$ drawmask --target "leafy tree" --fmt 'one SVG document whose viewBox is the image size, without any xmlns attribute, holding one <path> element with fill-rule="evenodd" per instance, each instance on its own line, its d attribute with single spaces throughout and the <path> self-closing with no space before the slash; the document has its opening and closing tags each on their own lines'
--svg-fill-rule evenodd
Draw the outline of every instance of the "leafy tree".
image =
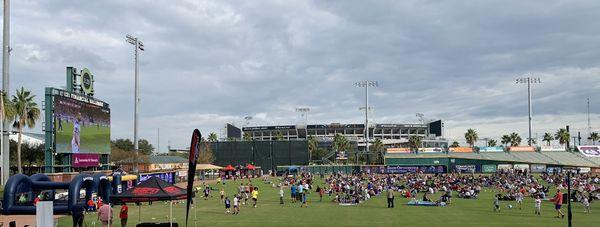
<svg viewBox="0 0 600 227">
<path fill-rule="evenodd" d="M 34 100 L 35 96 L 30 91 L 26 90 L 22 87 L 23 88 L 17 90 L 15 95 L 13 95 L 12 100 L 12 104 L 15 111 L 15 121 L 13 127 L 17 128 L 18 133 L 17 148 L 17 160 L 18 172 L 22 173 L 21 147 L 22 141 L 22 133 L 24 127 L 34 128 L 37 120 L 41 117 L 41 112 L 37 104 Z"/>
<path fill-rule="evenodd" d="M 529 139 L 529 144 L 533 145 L 532 146 L 536 144 L 537 144 L 537 140 L 534 138 L 529 138 L 528 141 Z"/>
<path fill-rule="evenodd" d="M 475 130 L 470 128 L 470 130 L 469 128 L 465 134 L 465 136 L 466 142 L 471 146 L 469 147 L 473 147 L 475 143 L 478 139 L 478 135 L 476 131 Z"/>
<path fill-rule="evenodd" d="M 563 128 L 560 128 L 555 134 L 555 139 L 558 140 L 560 145 L 564 145 L 565 144 L 569 141 L 570 137 L 569 131 L 568 133 L 567 130 Z"/>
<path fill-rule="evenodd" d="M 218 141 L 218 137 L 216 133 L 212 132 L 211 132 L 208 137 L 208 141 L 211 142 L 216 142 Z"/>
<path fill-rule="evenodd" d="M 511 146 L 519 146 L 522 141 L 522 139 L 518 133 L 514 132 L 510 134 L 510 140 Z"/>
<path fill-rule="evenodd" d="M 598 132 L 592 132 L 590 135 L 590 137 L 588 139 L 592 141 L 593 145 L 595 145 L 595 141 L 599 141 L 600 140 L 600 136 Z"/>
<path fill-rule="evenodd" d="M 138 149 L 141 154 L 145 155 L 149 155 L 153 153 L 154 149 L 153 145 L 148 142 L 148 140 L 144 139 L 140 139 L 138 142 Z"/>
<path fill-rule="evenodd" d="M 492 139 L 487 142 L 487 146 L 491 147 L 495 147 L 497 145 L 497 141 L 493 139 Z"/>
<path fill-rule="evenodd" d="M 501 141 L 500 142 L 505 146 L 506 146 L 510 143 L 511 143 L 512 140 L 511 135 L 504 135 L 501 137 Z"/>
<path fill-rule="evenodd" d="M 413 151 L 417 151 L 422 145 L 422 137 L 420 136 L 412 135 L 409 137 L 408 144 L 409 142 L 409 147 L 413 149 Z"/>
<path fill-rule="evenodd" d="M 120 149 L 124 151 L 133 151 L 134 149 L 134 143 L 129 139 L 117 139 L 111 142 L 114 147 Z"/>
<path fill-rule="evenodd" d="M 551 142 L 551 141 L 555 139 L 554 138 L 551 133 L 545 133 L 542 140 L 546 142 L 549 147 Z"/>
<path fill-rule="evenodd" d="M 315 137 L 311 136 L 309 136 L 308 141 L 308 148 L 311 155 L 311 159 L 316 160 L 317 160 L 323 157 L 317 157 L 316 154 L 317 153 L 319 148 L 318 146 L 318 142 Z"/>
<path fill-rule="evenodd" d="M 455 148 L 460 146 L 459 142 L 457 141 L 453 141 L 451 145 L 449 147 Z"/>
<path fill-rule="evenodd" d="M 376 138 L 373 142 L 371 146 L 373 151 L 376 152 L 376 157 L 377 163 L 382 164 L 384 163 L 383 158 L 384 160 L 384 150 L 385 146 L 381 140 L 382 139 Z"/>
</svg>

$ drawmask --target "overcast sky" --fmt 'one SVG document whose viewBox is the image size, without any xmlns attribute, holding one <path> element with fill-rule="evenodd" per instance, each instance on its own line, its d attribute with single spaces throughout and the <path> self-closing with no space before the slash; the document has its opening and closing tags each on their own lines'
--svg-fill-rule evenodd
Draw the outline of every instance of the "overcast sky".
<svg viewBox="0 0 600 227">
<path fill-rule="evenodd" d="M 204 135 L 213 132 L 220 134 L 225 123 L 244 124 L 243 116 L 254 116 L 249 125 L 295 124 L 301 121 L 295 107 L 310 107 L 309 123 L 361 123 L 364 115 L 357 109 L 364 103 L 364 91 L 352 85 L 358 80 L 376 80 L 380 86 L 371 90 L 370 103 L 374 108 L 374 121 L 378 123 L 417 123 L 416 112 L 424 113 L 426 118 L 444 120 L 448 138 L 464 142 L 464 130 L 474 127 L 482 137 L 497 138 L 503 134 L 515 131 L 527 138 L 527 85 L 515 84 L 515 78 L 528 74 L 541 78 L 542 83 L 533 85 L 534 136 L 569 125 L 576 130 L 587 131 L 586 97 L 591 99 L 592 126 L 597 132 L 600 122 L 600 1 L 347 1 L 123 1 L 11 1 L 11 91 L 23 86 L 34 91 L 41 103 L 45 86 L 65 86 L 65 66 L 88 67 L 95 74 L 96 97 L 111 104 L 112 138 L 133 138 L 133 46 L 125 42 L 126 33 L 139 37 L 146 45 L 140 62 L 141 92 L 140 135 L 156 145 L 159 127 L 161 150 L 165 151 L 168 143 L 175 147 L 188 147 L 193 128 L 199 128 Z M 41 133 L 41 122 L 32 132 Z"/>
</svg>

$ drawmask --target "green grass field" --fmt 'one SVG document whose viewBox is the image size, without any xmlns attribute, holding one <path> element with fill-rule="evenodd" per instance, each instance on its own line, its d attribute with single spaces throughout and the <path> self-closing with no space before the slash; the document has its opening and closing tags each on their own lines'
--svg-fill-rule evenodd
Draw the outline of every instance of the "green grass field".
<svg viewBox="0 0 600 227">
<path fill-rule="evenodd" d="M 340 206 L 334 203 L 330 202 L 332 198 L 325 196 L 323 202 L 318 202 L 318 195 L 312 191 L 309 197 L 309 208 L 300 208 L 298 203 L 291 203 L 289 199 L 289 187 L 285 191 L 285 205 L 279 205 L 278 190 L 255 179 L 254 185 L 260 188 L 258 208 L 253 208 L 249 205 L 242 205 L 240 215 L 225 215 L 224 206 L 219 199 L 218 190 L 213 192 L 213 196 L 207 200 L 198 196 L 196 200 L 197 207 L 195 219 L 194 210 L 190 209 L 190 226 L 402 226 L 459 226 L 463 227 L 474 226 L 542 226 L 546 227 L 557 226 L 567 226 L 567 219 L 556 219 L 552 202 L 542 202 L 542 216 L 534 215 L 533 199 L 527 198 L 524 203 L 523 210 L 517 208 L 507 209 L 509 202 L 501 202 L 501 213 L 492 212 L 493 192 L 485 189 L 477 200 L 467 200 L 454 198 L 452 205 L 444 207 L 413 207 L 405 205 L 409 200 L 396 197 L 396 207 L 392 209 L 386 208 L 386 200 L 384 196 L 375 197 L 357 206 Z M 593 201 L 591 209 L 593 214 L 584 214 L 580 203 L 574 203 L 573 210 L 573 226 L 600 226 L 600 203 Z M 169 206 L 163 202 L 154 202 L 151 206 L 144 204 L 141 208 L 141 222 L 168 222 Z M 173 205 L 173 217 L 182 227 L 185 223 L 185 203 Z M 138 222 L 138 207 L 130 203 L 129 219 L 128 226 L 135 226 Z M 241 181 L 228 181 L 225 187 L 227 195 L 232 195 Z M 59 226 L 72 226 L 71 217 L 67 216 L 59 220 Z M 92 219 L 96 219 L 95 214 L 86 215 L 87 226 L 91 226 Z M 114 206 L 114 212 L 118 213 L 120 206 Z M 438 199 L 439 194 L 430 198 Z M 566 213 L 566 204 L 562 210 Z M 213 188 L 221 187 L 213 184 Z"/>
<path fill-rule="evenodd" d="M 110 127 L 105 127 L 93 125 L 86 125 L 80 128 L 80 138 L 81 144 L 80 149 L 80 153 L 110 153 Z M 58 122 L 54 123 L 56 124 L 55 128 L 57 129 L 56 138 L 56 150 L 59 152 L 72 152 L 71 142 L 73 133 L 73 122 L 66 123 L 64 120 L 62 123 L 62 131 L 58 131 Z"/>
</svg>

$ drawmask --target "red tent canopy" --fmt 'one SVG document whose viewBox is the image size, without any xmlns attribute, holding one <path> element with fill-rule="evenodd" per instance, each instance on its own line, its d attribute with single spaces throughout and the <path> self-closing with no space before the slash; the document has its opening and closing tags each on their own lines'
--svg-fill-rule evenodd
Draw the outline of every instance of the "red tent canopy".
<svg viewBox="0 0 600 227">
<path fill-rule="evenodd" d="M 226 171 L 234 171 L 235 169 L 232 165 L 228 165 L 223 169 Z"/>
<path fill-rule="evenodd" d="M 155 177 L 151 177 L 151 178 L 120 194 L 110 196 L 112 201 L 125 203 L 126 202 L 135 202 L 158 201 L 187 199 L 187 194 L 186 190 L 173 185 L 159 178 Z"/>
<path fill-rule="evenodd" d="M 256 169 L 254 165 L 250 164 L 247 164 L 246 169 L 251 170 L 255 170 Z"/>
</svg>

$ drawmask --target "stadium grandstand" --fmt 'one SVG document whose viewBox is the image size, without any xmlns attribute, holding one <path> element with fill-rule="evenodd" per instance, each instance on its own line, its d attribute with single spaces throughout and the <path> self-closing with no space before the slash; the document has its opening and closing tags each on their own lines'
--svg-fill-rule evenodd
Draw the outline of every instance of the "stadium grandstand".
<svg viewBox="0 0 600 227">
<path fill-rule="evenodd" d="M 351 142 L 356 144 L 359 149 L 364 149 L 365 143 L 365 129 L 364 124 L 348 124 L 333 123 L 329 124 L 290 125 L 270 126 L 262 126 L 242 127 L 242 135 L 246 135 L 254 141 L 264 141 L 277 140 L 279 136 L 284 140 L 306 140 L 311 137 L 316 138 L 321 145 L 326 145 L 332 142 L 335 135 L 339 134 L 345 137 Z M 441 120 L 426 123 L 410 124 L 369 124 L 369 130 L 368 128 L 369 142 L 379 138 L 386 147 L 398 147 L 407 146 L 408 140 L 410 136 L 418 136 L 422 137 L 422 147 L 429 148 L 448 148 L 448 141 L 442 136 L 443 124 Z M 227 132 L 236 132 L 232 125 L 228 124 Z M 238 134 L 227 135 L 228 138 L 235 138 Z"/>
</svg>

